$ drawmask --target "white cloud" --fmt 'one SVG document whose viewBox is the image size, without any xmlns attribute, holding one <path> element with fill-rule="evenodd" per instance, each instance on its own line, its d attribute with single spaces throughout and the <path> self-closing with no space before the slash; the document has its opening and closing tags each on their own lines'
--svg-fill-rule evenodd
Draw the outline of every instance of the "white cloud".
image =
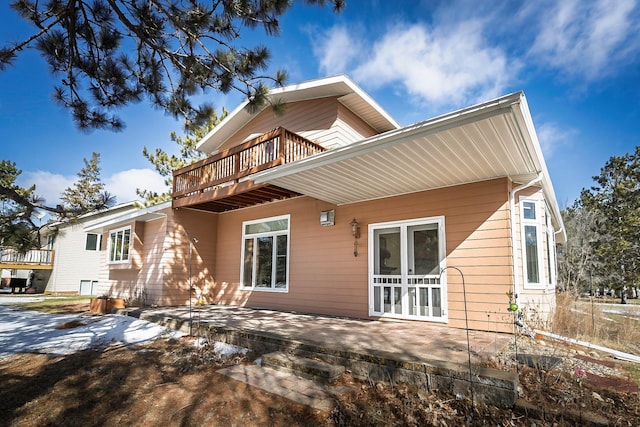
<svg viewBox="0 0 640 427">
<path fill-rule="evenodd" d="M 483 20 L 467 20 L 456 26 L 446 25 L 430 27 L 425 24 L 396 25 L 381 33 L 380 38 L 367 45 L 355 42 L 357 38 L 344 27 L 328 29 L 328 37 L 314 47 L 314 52 L 319 61 L 322 73 L 349 72 L 362 85 L 373 88 L 391 84 L 399 85 L 411 96 L 435 110 L 444 107 L 456 107 L 495 97 L 503 93 L 519 69 L 516 61 L 509 62 L 505 53 L 499 48 L 491 47 L 483 37 Z"/>
<path fill-rule="evenodd" d="M 540 8 L 537 16 L 539 28 L 531 49 L 530 54 L 545 65 L 561 70 L 569 76 L 580 76 L 588 81 L 592 81 L 614 73 L 618 66 L 637 60 L 640 49 L 640 40 L 637 36 L 640 26 L 638 18 L 638 0 L 618 0 L 613 3 L 608 0 L 602 0 L 587 2 L 575 0 L 565 0 L 557 2 L 537 4 Z"/>
<path fill-rule="evenodd" d="M 328 30 L 325 37 L 320 37 L 313 47 L 314 54 L 319 60 L 321 72 L 326 75 L 333 75 L 346 72 L 350 63 L 358 56 L 361 50 L 356 38 L 352 36 L 347 28 L 338 26 Z"/>
<path fill-rule="evenodd" d="M 138 199 L 136 193 L 136 188 L 158 192 L 164 192 L 167 188 L 164 182 L 164 178 L 151 169 L 146 168 L 144 169 L 131 169 L 119 172 L 103 180 L 105 184 L 105 189 L 112 195 L 116 197 L 118 203 L 124 203 Z"/>
<path fill-rule="evenodd" d="M 60 195 L 66 188 L 70 187 L 77 178 L 76 176 L 64 176 L 59 174 L 55 174 L 47 171 L 24 171 L 18 180 L 18 184 L 25 187 L 29 187 L 35 184 L 36 186 L 35 195 L 44 198 L 47 205 L 54 206 L 60 203 Z"/>
<path fill-rule="evenodd" d="M 147 168 L 145 169 L 131 169 L 119 172 L 107 177 L 102 177 L 102 180 L 105 185 L 105 190 L 117 198 L 117 203 L 125 203 L 137 199 L 136 192 L 136 188 L 159 192 L 164 192 L 167 188 L 162 177 L 153 170 Z M 72 186 L 77 179 L 76 175 L 70 176 L 66 176 L 45 171 L 25 171 L 20 177 L 18 181 L 19 185 L 27 187 L 36 184 L 36 189 L 35 194 L 45 199 L 47 205 L 54 206 L 60 203 L 60 195 L 67 188 Z"/>
<path fill-rule="evenodd" d="M 551 122 L 547 122 L 536 126 L 538 139 L 545 159 L 550 159 L 557 150 L 571 145 L 575 136 L 579 133 L 574 129 L 562 129 L 558 124 Z"/>
</svg>

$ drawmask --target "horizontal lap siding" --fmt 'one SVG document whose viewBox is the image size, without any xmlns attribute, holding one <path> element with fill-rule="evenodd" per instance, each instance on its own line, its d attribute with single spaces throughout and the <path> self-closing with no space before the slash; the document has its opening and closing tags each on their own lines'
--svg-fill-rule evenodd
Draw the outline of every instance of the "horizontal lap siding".
<svg viewBox="0 0 640 427">
<path fill-rule="evenodd" d="M 330 130 L 336 120 L 337 114 L 337 99 L 333 97 L 320 100 L 293 102 L 285 105 L 285 110 L 283 114 L 276 114 L 271 108 L 267 108 L 258 114 L 245 126 L 237 133 L 228 139 L 219 149 L 221 151 L 234 147 L 252 138 L 263 134 L 278 127 L 283 127 L 310 140 L 322 144 L 323 134 Z"/>
<path fill-rule="evenodd" d="M 189 303 L 189 271 L 191 266 L 191 280 L 194 290 L 198 289 L 206 296 L 210 294 L 214 284 L 214 276 L 216 260 L 216 232 L 218 215 L 213 213 L 184 209 L 178 209 L 168 212 L 167 223 L 161 260 L 162 276 L 162 294 L 160 303 L 164 305 L 185 305 Z M 191 262 L 189 258 L 190 245 L 186 233 L 198 241 L 191 246 Z M 208 299 L 204 302 L 214 302 Z M 192 302 L 196 302 L 195 298 Z"/>
<path fill-rule="evenodd" d="M 80 282 L 83 280 L 94 281 L 98 280 L 100 264 L 100 255 L 99 251 L 86 251 L 86 234 L 82 224 L 71 224 L 64 227 L 61 227 L 56 238 L 53 270 L 46 288 L 46 292 L 65 292 L 72 293 L 80 291 Z M 107 241 L 102 242 L 103 248 Z"/>
<path fill-rule="evenodd" d="M 508 210 L 508 180 L 496 180 L 336 207 L 308 197 L 303 197 L 223 214 L 219 216 L 215 298 L 217 302 L 289 310 L 368 318 L 368 224 L 444 215 L 448 265 L 460 268 L 465 275 L 468 296 L 478 301 L 471 307 L 472 327 L 476 329 L 486 329 L 487 313 L 493 322 L 499 316 L 499 330 L 507 330 L 512 323 L 502 318 L 508 304 L 506 294 L 512 286 L 511 266 L 510 229 Z M 258 291 L 247 291 L 239 289 L 242 221 L 291 214 L 289 293 L 281 293 Z M 447 273 L 449 284 L 449 324 L 456 327 L 464 327 L 464 311 L 459 302 L 463 301 L 461 281 L 458 273 L 451 269 Z M 336 226 L 322 228 L 319 223 L 320 211 L 332 208 L 336 210 Z M 356 217 L 361 227 L 361 237 L 358 241 L 358 256 L 354 258 L 350 222 Z"/>
<path fill-rule="evenodd" d="M 142 303 L 151 304 L 156 304 L 161 299 L 162 291 L 162 283 L 163 279 L 162 268 L 163 247 L 167 221 L 166 217 L 145 223 L 145 229 L 142 254 L 143 264 L 135 290 L 134 296 Z"/>
<path fill-rule="evenodd" d="M 508 194 L 508 180 L 501 179 L 402 196 L 369 203 L 369 210 L 377 214 L 362 219 L 368 223 L 374 223 L 424 217 L 445 216 L 447 267 L 458 267 L 464 274 L 467 298 L 467 310 L 471 329 L 487 329 L 487 317 L 491 319 L 492 328 L 505 332 L 512 331 L 512 317 L 507 310 L 508 300 L 506 293 L 510 291 L 513 285 Z M 465 327 L 464 297 L 460 273 L 450 268 L 447 272 L 448 288 L 448 324 L 455 327 Z"/>
</svg>

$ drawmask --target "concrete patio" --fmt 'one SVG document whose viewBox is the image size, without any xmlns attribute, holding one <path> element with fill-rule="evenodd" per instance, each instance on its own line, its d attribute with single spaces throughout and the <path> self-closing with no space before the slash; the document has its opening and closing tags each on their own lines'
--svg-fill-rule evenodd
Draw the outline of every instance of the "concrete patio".
<svg viewBox="0 0 640 427">
<path fill-rule="evenodd" d="M 455 329 L 423 322 L 373 321 L 228 306 L 198 306 L 191 309 L 187 307 L 166 307 L 120 310 L 119 313 L 137 317 L 188 333 L 209 336 L 212 340 L 226 342 L 251 349 L 256 356 L 274 352 L 286 353 L 309 361 L 316 360 L 346 368 L 355 378 L 377 382 L 404 383 L 428 390 L 439 390 L 455 394 L 467 395 L 472 388 L 476 399 L 501 407 L 511 407 L 516 403 L 518 377 L 516 373 L 503 371 L 482 366 L 484 361 L 507 347 L 513 336 L 506 334 L 466 330 Z M 255 365 L 240 365 L 223 370 L 225 375 L 311 406 L 326 408 L 332 400 L 330 390 L 317 382 L 299 378 L 286 381 L 270 368 L 260 368 Z"/>
<path fill-rule="evenodd" d="M 411 361 L 443 361 L 468 364 L 467 343 L 467 331 L 424 322 L 374 321 L 257 309 L 229 306 L 210 305 L 206 306 L 194 306 L 191 312 L 188 307 L 164 307 L 129 310 L 129 314 L 144 320 L 160 323 L 188 333 L 190 324 L 194 330 L 211 329 L 240 331 L 257 333 L 280 340 L 307 343 L 330 349 Z M 509 334 L 478 331 L 468 331 L 472 364 L 478 364 L 506 348 L 514 338 Z"/>
</svg>

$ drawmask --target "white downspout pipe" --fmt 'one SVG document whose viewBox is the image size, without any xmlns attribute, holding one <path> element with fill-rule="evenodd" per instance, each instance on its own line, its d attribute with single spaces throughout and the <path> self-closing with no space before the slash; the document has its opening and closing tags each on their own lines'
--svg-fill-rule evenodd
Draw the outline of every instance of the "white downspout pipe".
<svg viewBox="0 0 640 427">
<path fill-rule="evenodd" d="M 513 274 L 514 279 L 513 288 L 513 294 L 515 299 L 515 303 L 519 305 L 518 301 L 519 297 L 518 291 L 520 288 L 520 270 L 518 266 L 517 246 L 516 237 L 516 226 L 515 197 L 517 193 L 541 181 L 544 176 L 540 172 L 536 178 L 525 184 L 516 187 L 511 190 L 509 199 L 510 207 L 511 230 L 512 240 L 512 252 Z"/>
</svg>

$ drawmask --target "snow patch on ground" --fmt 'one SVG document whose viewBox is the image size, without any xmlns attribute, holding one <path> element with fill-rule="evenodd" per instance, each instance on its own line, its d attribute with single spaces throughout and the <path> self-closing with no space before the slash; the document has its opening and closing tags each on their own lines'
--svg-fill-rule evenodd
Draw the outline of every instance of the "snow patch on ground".
<svg viewBox="0 0 640 427">
<path fill-rule="evenodd" d="M 19 353 L 42 353 L 54 355 L 66 355 L 92 348 L 104 348 L 113 344 L 128 345 L 145 343 L 159 338 L 179 337 L 183 334 L 149 322 L 125 316 L 109 315 L 98 317 L 90 317 L 78 315 L 59 315 L 47 314 L 4 305 L 0 304 L 0 357 L 5 357 Z M 64 328 L 65 324 L 78 326 L 68 328 Z M 11 303 L 16 303 L 15 299 L 11 297 Z"/>
<path fill-rule="evenodd" d="M 223 357 L 229 357 L 237 354 L 244 356 L 248 353 L 248 349 L 230 344 L 216 341 L 212 346 L 213 352 Z M 207 347 L 212 345 L 207 338 L 199 337 L 193 340 L 193 345 L 198 348 L 202 348 Z"/>
</svg>

